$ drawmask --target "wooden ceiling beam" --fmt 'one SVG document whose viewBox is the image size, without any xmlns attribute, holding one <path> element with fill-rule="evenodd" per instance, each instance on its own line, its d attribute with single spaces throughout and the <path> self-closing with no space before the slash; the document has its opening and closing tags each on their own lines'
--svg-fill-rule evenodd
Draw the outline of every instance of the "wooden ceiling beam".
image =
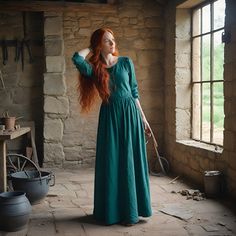
<svg viewBox="0 0 236 236">
<path fill-rule="evenodd" d="M 58 11 L 62 12 L 67 11 L 90 11 L 91 13 L 91 9 L 95 14 L 96 12 L 103 13 L 112 13 L 117 11 L 117 5 L 113 4 L 91 3 L 83 3 L 67 2 L 37 1 L 0 1 L 0 11 L 31 11 L 35 12 L 44 11 L 44 12 L 51 11 Z"/>
</svg>

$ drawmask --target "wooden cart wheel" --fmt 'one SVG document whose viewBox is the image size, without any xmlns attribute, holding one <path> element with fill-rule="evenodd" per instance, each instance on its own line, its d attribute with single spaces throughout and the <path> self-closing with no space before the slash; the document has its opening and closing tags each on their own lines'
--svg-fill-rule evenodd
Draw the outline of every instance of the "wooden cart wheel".
<svg viewBox="0 0 236 236">
<path fill-rule="evenodd" d="M 29 170 L 37 170 L 37 166 L 36 165 L 33 161 L 23 155 L 19 154 L 7 154 L 6 165 L 7 163 L 7 174 L 10 175 L 12 173 L 20 171 Z"/>
<path fill-rule="evenodd" d="M 37 165 L 31 160 L 23 155 L 19 154 L 7 154 L 6 158 L 7 176 L 7 187 L 8 191 L 13 191 L 13 189 L 10 176 L 11 174 L 12 173 L 20 171 L 33 170 L 38 170 Z"/>
</svg>

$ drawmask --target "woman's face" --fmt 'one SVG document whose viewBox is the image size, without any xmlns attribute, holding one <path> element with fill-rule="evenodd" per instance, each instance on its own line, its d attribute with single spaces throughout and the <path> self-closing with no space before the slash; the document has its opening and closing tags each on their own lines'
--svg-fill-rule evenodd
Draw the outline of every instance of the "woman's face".
<svg viewBox="0 0 236 236">
<path fill-rule="evenodd" d="M 113 36 L 110 32 L 105 32 L 102 39 L 102 47 L 101 51 L 105 54 L 113 54 L 115 51 L 115 46 L 116 46 L 114 37 Z"/>
</svg>

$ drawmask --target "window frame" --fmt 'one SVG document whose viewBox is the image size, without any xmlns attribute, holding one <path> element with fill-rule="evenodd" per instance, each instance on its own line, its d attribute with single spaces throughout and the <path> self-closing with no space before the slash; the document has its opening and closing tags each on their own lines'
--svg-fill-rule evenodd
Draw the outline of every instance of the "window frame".
<svg viewBox="0 0 236 236">
<path fill-rule="evenodd" d="M 222 144 L 213 142 L 214 128 L 214 105 L 213 101 L 214 101 L 213 85 L 217 83 L 222 83 L 224 89 L 224 83 L 225 81 L 223 76 L 222 80 L 213 80 L 214 74 L 214 67 L 213 63 L 214 53 L 214 33 L 222 31 L 224 34 L 225 26 L 215 29 L 214 28 L 214 9 L 213 4 L 218 0 L 207 0 L 191 8 L 191 28 L 190 32 L 191 54 L 191 66 L 190 64 L 191 70 L 191 139 L 199 142 L 218 146 L 223 147 L 223 141 Z M 202 85 L 206 83 L 210 85 L 210 142 L 203 140 L 203 123 L 202 119 L 203 109 L 202 103 L 203 89 Z M 193 88 L 195 84 L 200 84 L 200 139 L 195 138 L 193 134 L 193 117 L 194 119 L 193 110 Z M 203 76 L 202 67 L 203 69 L 202 62 L 203 62 L 202 57 L 202 50 L 203 46 L 202 43 L 204 35 L 210 35 L 210 79 L 206 81 L 202 80 Z M 200 38 L 200 53 L 201 51 L 200 60 L 200 81 L 194 81 L 193 70 L 193 42 L 195 38 Z M 210 4 L 210 30 L 206 32 L 202 32 L 203 27 L 203 23 L 202 18 L 203 20 L 202 8 Z M 194 11 L 198 10 L 199 8 L 201 12 L 200 15 L 201 19 L 200 23 L 201 29 L 199 34 L 193 36 L 193 19 Z"/>
</svg>

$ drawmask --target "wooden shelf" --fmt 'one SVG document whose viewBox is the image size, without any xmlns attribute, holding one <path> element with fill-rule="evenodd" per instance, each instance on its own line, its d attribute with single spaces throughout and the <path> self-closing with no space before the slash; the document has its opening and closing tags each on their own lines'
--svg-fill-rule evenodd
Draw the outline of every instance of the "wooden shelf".
<svg viewBox="0 0 236 236">
<path fill-rule="evenodd" d="M 30 132 L 31 128 L 30 130 L 30 127 L 22 127 L 22 128 L 12 131 L 8 131 L 6 130 L 2 133 L 0 133 L 0 140 L 10 140 L 21 136 L 22 135 L 26 134 L 26 133 Z"/>
</svg>

